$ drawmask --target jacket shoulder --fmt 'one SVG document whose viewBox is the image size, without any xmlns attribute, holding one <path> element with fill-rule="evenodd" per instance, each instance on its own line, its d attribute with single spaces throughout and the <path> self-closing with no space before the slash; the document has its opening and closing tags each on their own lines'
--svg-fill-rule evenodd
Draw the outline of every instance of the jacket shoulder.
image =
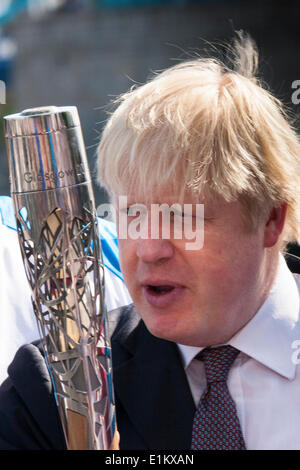
<svg viewBox="0 0 300 470">
<path fill-rule="evenodd" d="M 22 450 L 53 449 L 58 450 L 66 448 L 65 441 L 54 396 L 52 383 L 43 351 L 42 341 L 22 346 L 17 352 L 13 361 L 8 368 L 8 377 L 0 387 L 0 450 L 7 450 L 18 449 Z M 108 313 L 108 332 L 111 337 L 127 337 L 140 320 L 134 309 L 133 305 L 129 305 Z"/>
<path fill-rule="evenodd" d="M 300 258 L 295 255 L 291 253 L 286 253 L 285 255 L 285 259 L 287 263 L 288 267 L 292 273 L 299 274 L 300 274 Z"/>
<path fill-rule="evenodd" d="M 21 347 L 17 352 L 13 361 L 7 370 L 9 375 L 0 388 L 0 449 L 25 449 L 29 450 L 40 449 L 65 449 L 65 443 L 56 405 L 51 380 L 42 351 L 41 344 L 28 344 Z"/>
<path fill-rule="evenodd" d="M 108 334 L 112 341 L 116 338 L 126 338 L 135 328 L 141 320 L 140 316 L 138 315 L 136 311 L 133 303 L 125 306 L 120 307 L 109 312 L 107 316 L 108 322 Z"/>
</svg>

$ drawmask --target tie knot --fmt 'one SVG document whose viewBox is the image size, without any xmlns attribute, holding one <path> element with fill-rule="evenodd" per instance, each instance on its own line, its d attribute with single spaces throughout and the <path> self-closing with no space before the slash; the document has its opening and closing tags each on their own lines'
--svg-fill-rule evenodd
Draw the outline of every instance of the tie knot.
<svg viewBox="0 0 300 470">
<path fill-rule="evenodd" d="M 198 354 L 197 359 L 202 360 L 204 363 L 206 373 L 207 383 L 210 384 L 216 382 L 226 381 L 230 368 L 240 351 L 237 349 L 229 345 L 222 346 L 213 348 L 205 348 Z"/>
</svg>

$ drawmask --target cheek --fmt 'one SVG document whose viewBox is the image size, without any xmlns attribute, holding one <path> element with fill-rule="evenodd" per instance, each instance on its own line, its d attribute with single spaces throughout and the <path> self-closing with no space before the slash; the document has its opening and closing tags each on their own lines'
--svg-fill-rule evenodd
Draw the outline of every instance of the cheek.
<svg viewBox="0 0 300 470">
<path fill-rule="evenodd" d="M 193 267 L 194 274 L 197 279 L 197 287 L 202 293 L 202 295 L 215 295 L 216 297 L 223 296 L 228 296 L 230 292 L 235 292 L 246 283 L 248 275 L 248 270 L 247 263 L 243 257 L 243 253 L 238 253 L 239 249 L 223 243 L 207 244 L 207 245 L 197 253 L 189 255 L 189 265 Z"/>
<path fill-rule="evenodd" d="M 206 271 L 210 279 L 210 282 L 214 284 L 219 296 L 230 299 L 247 295 L 256 285 L 261 262 L 261 254 L 256 242 L 250 238 L 244 239 L 242 237 L 231 244 L 227 244 L 217 248 L 206 260 Z"/>
<path fill-rule="evenodd" d="M 137 257 L 136 256 L 136 248 L 135 244 L 133 240 L 125 239 L 120 239 L 118 243 L 119 247 L 119 259 L 121 270 L 125 277 L 134 271 L 135 269 Z"/>
</svg>

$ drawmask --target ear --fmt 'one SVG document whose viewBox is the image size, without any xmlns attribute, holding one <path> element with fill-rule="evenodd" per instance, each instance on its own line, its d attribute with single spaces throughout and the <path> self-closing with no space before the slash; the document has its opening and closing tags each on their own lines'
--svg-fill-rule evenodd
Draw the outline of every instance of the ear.
<svg viewBox="0 0 300 470">
<path fill-rule="evenodd" d="M 283 229 L 286 216 L 287 208 L 287 203 L 284 203 L 279 206 L 272 208 L 271 213 L 270 211 L 269 217 L 266 223 L 264 237 L 264 247 L 269 248 L 275 245 L 277 242 Z"/>
</svg>

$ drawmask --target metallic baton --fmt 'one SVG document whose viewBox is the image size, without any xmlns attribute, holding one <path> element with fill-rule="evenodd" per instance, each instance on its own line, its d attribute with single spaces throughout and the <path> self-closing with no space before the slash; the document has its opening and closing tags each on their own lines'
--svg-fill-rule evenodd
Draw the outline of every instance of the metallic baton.
<svg viewBox="0 0 300 470">
<path fill-rule="evenodd" d="M 44 345 L 45 357 L 53 383 L 54 391 L 68 449 L 108 449 L 112 443 L 115 427 L 115 410 L 112 384 L 111 351 L 106 329 L 106 315 L 104 299 L 104 274 L 92 186 L 78 113 L 76 107 L 59 107 L 51 106 L 30 109 L 5 117 L 5 131 L 11 189 L 17 222 L 18 235 L 26 273 L 32 292 L 32 302 Z"/>
</svg>

